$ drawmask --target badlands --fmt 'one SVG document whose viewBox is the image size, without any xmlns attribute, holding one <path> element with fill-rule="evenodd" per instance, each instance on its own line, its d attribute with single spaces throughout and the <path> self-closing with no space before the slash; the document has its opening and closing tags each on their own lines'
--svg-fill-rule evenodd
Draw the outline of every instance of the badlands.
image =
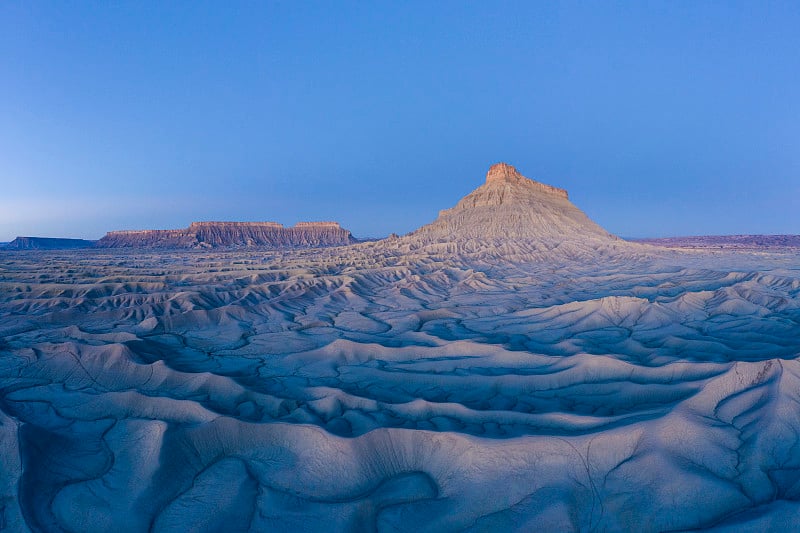
<svg viewBox="0 0 800 533">
<path fill-rule="evenodd" d="M 800 529 L 800 253 L 796 246 L 671 249 L 624 241 L 606 232 L 569 201 L 566 191 L 524 178 L 509 164 L 492 166 L 485 183 L 431 223 L 406 236 L 334 247 L 305 249 L 148 248 L 0 251 L 0 530 L 37 532 L 276 531 L 788 531 Z"/>
</svg>

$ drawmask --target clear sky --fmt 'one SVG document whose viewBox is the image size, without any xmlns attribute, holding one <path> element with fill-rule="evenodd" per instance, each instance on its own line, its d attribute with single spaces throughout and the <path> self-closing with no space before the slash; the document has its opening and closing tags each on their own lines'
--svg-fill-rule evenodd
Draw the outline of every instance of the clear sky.
<svg viewBox="0 0 800 533">
<path fill-rule="evenodd" d="M 22 235 L 100 238 L 107 230 L 186 227 L 192 220 L 271 220 L 290 225 L 299 220 L 337 220 L 359 237 L 404 233 L 427 222 L 483 182 L 487 167 L 500 160 L 513 164 L 526 176 L 569 190 L 572 200 L 605 228 L 624 237 L 740 233 L 800 233 L 800 2 L 318 2 L 47 2 L 11 0 L 0 3 L 0 242 Z"/>
</svg>

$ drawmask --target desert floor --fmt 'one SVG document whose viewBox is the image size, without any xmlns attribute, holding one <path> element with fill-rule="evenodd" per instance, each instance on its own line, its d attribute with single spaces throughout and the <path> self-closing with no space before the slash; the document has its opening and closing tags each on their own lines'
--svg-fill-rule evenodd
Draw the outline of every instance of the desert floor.
<svg viewBox="0 0 800 533">
<path fill-rule="evenodd" d="M 622 531 L 675 531 L 711 527 L 732 531 L 800 529 L 800 252 L 667 251 L 638 245 L 596 250 L 437 244 L 418 249 L 399 240 L 314 251 L 147 252 L 98 250 L 1 253 L 0 258 L 0 527 L 9 531 L 415 531 Z"/>
</svg>

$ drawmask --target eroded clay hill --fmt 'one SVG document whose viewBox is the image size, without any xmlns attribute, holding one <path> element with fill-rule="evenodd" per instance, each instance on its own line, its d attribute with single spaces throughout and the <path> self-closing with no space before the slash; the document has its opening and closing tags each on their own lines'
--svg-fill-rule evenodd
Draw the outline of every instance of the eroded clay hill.
<svg viewBox="0 0 800 533">
<path fill-rule="evenodd" d="M 436 220 L 412 233 L 417 238 L 435 240 L 440 240 L 454 237 L 464 239 L 560 240 L 580 240 L 590 238 L 606 240 L 619 240 L 593 221 L 582 211 L 570 202 L 567 191 L 529 179 L 521 175 L 513 166 L 503 163 L 492 165 L 487 174 L 485 184 L 463 198 L 452 208 L 441 211 Z"/>
</svg>

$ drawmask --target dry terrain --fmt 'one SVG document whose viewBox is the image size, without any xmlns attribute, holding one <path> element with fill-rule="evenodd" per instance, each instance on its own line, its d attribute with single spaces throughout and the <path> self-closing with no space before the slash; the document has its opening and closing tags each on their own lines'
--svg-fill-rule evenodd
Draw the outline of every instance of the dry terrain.
<svg viewBox="0 0 800 533">
<path fill-rule="evenodd" d="M 719 531 L 797 530 L 800 519 L 800 253 L 791 249 L 680 251 L 629 243 L 609 235 L 570 203 L 565 192 L 519 177 L 505 166 L 492 169 L 487 183 L 431 224 L 407 236 L 335 248 L 304 250 L 147 250 L 3 251 L 0 263 L 0 527 L 9 531 L 533 531 L 681 531 L 712 527 Z"/>
</svg>

